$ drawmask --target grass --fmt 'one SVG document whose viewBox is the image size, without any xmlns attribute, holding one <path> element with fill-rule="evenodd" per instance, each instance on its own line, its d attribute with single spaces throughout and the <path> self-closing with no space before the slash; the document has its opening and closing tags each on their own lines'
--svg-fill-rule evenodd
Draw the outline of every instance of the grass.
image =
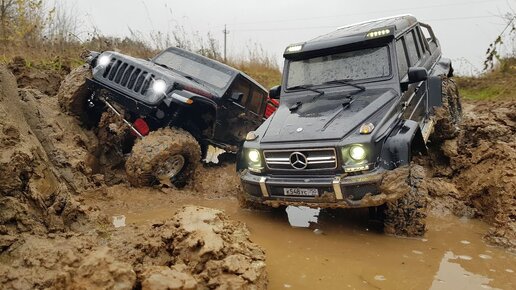
<svg viewBox="0 0 516 290">
<path fill-rule="evenodd" d="M 121 38 L 99 37 L 84 43 L 69 43 L 58 45 L 48 42 L 42 42 L 37 45 L 31 47 L 21 46 L 3 46 L 0 52 L 0 64 L 5 65 L 11 63 L 14 57 L 22 57 L 27 67 L 33 67 L 44 70 L 67 71 L 84 63 L 84 59 L 80 56 L 87 50 L 98 51 L 113 50 L 139 58 L 146 59 L 156 55 L 159 51 L 151 48 L 145 43 L 128 38 L 120 39 Z M 268 89 L 275 85 L 279 85 L 281 78 L 281 73 L 274 59 L 261 50 L 254 49 L 246 56 L 228 59 L 227 64 L 240 70 L 247 74 Z"/>
<path fill-rule="evenodd" d="M 505 100 L 509 99 L 514 100 L 516 99 L 516 58 L 510 57 L 501 60 L 498 66 L 493 71 L 487 72 L 480 76 L 476 77 L 457 77 L 456 80 L 457 80 L 461 95 L 464 99 L 475 100 Z"/>
</svg>

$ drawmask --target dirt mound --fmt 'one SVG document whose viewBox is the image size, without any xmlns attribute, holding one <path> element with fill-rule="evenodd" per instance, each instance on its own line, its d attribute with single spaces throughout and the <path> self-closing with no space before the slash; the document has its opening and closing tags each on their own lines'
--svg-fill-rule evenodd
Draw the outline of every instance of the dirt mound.
<svg viewBox="0 0 516 290">
<path fill-rule="evenodd" d="M 476 102 L 470 104 L 461 126 L 461 131 L 458 137 L 432 146 L 432 176 L 438 178 L 431 181 L 434 186 L 430 186 L 430 194 L 445 199 L 443 206 L 462 216 L 477 216 L 482 218 L 493 226 L 486 238 L 491 242 L 516 250 L 516 138 L 516 101 L 503 101 L 501 102 Z"/>
<path fill-rule="evenodd" d="M 46 288 L 63 289 L 132 289 L 136 288 L 149 289 L 266 289 L 267 281 L 263 250 L 249 240 L 249 233 L 243 224 L 231 221 L 219 210 L 191 206 L 187 206 L 178 211 L 172 219 L 159 224 L 154 224 L 147 227 L 129 227 L 102 231 L 98 230 L 98 234 L 66 234 L 52 235 L 48 238 L 33 236 L 25 236 L 25 242 L 12 249 L 3 257 L 8 263 L 0 264 L 0 283 L 8 289 Z"/>
<path fill-rule="evenodd" d="M 178 211 L 172 219 L 163 223 L 155 224 L 139 234 L 134 235 L 129 231 L 121 232 L 119 236 L 113 237 L 113 241 L 110 245 L 122 260 L 132 264 L 139 277 L 152 277 L 146 269 L 147 265 L 164 266 L 176 266 L 175 271 L 190 273 L 195 279 L 198 288 L 245 289 L 255 287 L 259 289 L 265 289 L 267 278 L 265 267 L 265 255 L 262 249 L 248 240 L 249 232 L 243 224 L 229 220 L 220 210 L 191 206 L 187 206 Z M 122 241 L 133 239 L 131 245 L 124 245 Z M 168 276 L 172 273 L 163 273 L 159 275 Z M 184 278 L 185 284 L 189 280 Z"/>
<path fill-rule="evenodd" d="M 53 96 L 57 94 L 61 80 L 62 80 L 65 74 L 69 72 L 69 67 L 63 67 L 58 70 L 42 69 L 31 65 L 26 62 L 24 58 L 20 57 L 16 57 L 9 63 L 8 67 L 15 76 L 20 88 L 29 88 L 36 89 L 47 95 Z"/>
<path fill-rule="evenodd" d="M 7 250 L 17 238 L 16 234 L 23 232 L 41 234 L 51 231 L 61 231 L 84 224 L 87 219 L 86 210 L 75 201 L 70 193 L 69 187 L 52 163 L 46 151 L 25 119 L 21 110 L 14 76 L 4 68 L 0 68 L 0 86 L 2 90 L 0 96 L 0 129 L 4 134 L 0 140 L 2 147 L 0 154 L 0 223 L 1 251 Z"/>
<path fill-rule="evenodd" d="M 236 172 L 235 164 L 225 164 L 215 167 L 211 167 L 206 165 L 198 167 L 195 173 L 193 186 L 191 186 L 193 190 L 206 196 L 212 198 L 219 198 L 238 195 L 239 189 L 241 191 L 240 180 Z"/>
<path fill-rule="evenodd" d="M 52 163 L 59 170 L 60 174 L 74 190 L 76 193 L 90 187 L 91 177 L 98 168 L 98 161 L 95 154 L 99 147 L 99 143 L 95 134 L 91 131 L 83 129 L 74 118 L 60 112 L 56 97 L 49 97 L 34 89 L 20 89 L 19 94 L 21 102 L 19 102 L 24 118 L 30 126 L 32 131 L 40 142 Z"/>
</svg>

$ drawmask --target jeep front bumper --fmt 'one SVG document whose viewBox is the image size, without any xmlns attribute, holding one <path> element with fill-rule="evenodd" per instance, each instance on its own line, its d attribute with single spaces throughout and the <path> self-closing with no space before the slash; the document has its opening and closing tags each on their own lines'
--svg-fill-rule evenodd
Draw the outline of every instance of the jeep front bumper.
<svg viewBox="0 0 516 290">
<path fill-rule="evenodd" d="M 382 205 L 386 202 L 395 200 L 399 198 L 399 194 L 392 193 L 390 194 L 380 193 L 380 186 L 386 171 L 380 167 L 370 172 L 364 174 L 351 176 L 341 175 L 326 177 L 284 176 L 280 177 L 255 175 L 246 170 L 241 173 L 240 177 L 244 193 L 243 194 L 245 199 L 252 202 L 260 203 L 274 207 L 285 205 L 304 206 L 320 208 L 358 208 L 376 206 Z M 312 189 L 317 189 L 317 195 L 311 196 L 289 195 L 285 195 L 285 189 Z"/>
</svg>

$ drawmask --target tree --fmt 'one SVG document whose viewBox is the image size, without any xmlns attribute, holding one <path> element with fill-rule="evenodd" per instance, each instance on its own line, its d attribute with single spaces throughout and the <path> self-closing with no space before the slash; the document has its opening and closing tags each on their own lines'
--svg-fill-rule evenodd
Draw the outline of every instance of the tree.
<svg viewBox="0 0 516 290">
<path fill-rule="evenodd" d="M 509 39 L 509 41 L 513 41 L 516 36 L 516 13 L 507 13 L 503 18 L 507 20 L 507 24 L 500 34 L 497 37 L 494 42 L 490 44 L 486 52 L 486 58 L 484 62 L 484 71 L 490 70 L 494 68 L 495 61 L 500 61 L 501 57 L 500 49 L 503 43 L 504 43 L 504 39 Z M 516 48 L 513 43 L 512 50 L 512 56 L 514 56 Z"/>
</svg>

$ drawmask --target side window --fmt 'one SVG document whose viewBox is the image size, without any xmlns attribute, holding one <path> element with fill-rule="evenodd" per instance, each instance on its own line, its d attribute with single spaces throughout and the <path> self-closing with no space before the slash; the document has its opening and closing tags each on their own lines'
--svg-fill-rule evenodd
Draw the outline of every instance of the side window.
<svg viewBox="0 0 516 290">
<path fill-rule="evenodd" d="M 404 38 L 405 38 L 406 49 L 407 49 L 409 60 L 410 65 L 412 66 L 418 62 L 419 58 L 418 52 L 415 40 L 413 31 L 407 33 Z"/>
<path fill-rule="evenodd" d="M 428 49 L 428 44 L 426 40 L 422 35 L 420 27 L 419 26 L 416 30 L 416 33 L 419 40 L 420 45 L 421 43 L 422 54 L 425 54 Z"/>
<path fill-rule="evenodd" d="M 437 44 L 433 37 L 433 35 L 427 27 L 423 26 L 421 26 L 421 30 L 423 34 L 424 37 L 428 43 L 429 47 L 432 52 L 437 46 Z"/>
<path fill-rule="evenodd" d="M 257 114 L 260 114 L 263 102 L 266 98 L 266 94 L 257 88 L 254 88 L 252 91 L 251 98 L 248 107 L 248 109 Z"/>
<path fill-rule="evenodd" d="M 247 80 L 243 78 L 238 78 L 235 82 L 232 89 L 231 88 L 231 93 L 242 93 L 243 95 L 239 103 L 240 105 L 245 106 L 249 98 L 251 83 Z"/>
<path fill-rule="evenodd" d="M 407 59 L 403 42 L 403 38 L 401 38 L 396 41 L 396 50 L 398 63 L 398 67 L 400 78 L 400 80 L 404 78 L 406 75 L 408 71 L 408 64 Z"/>
</svg>

